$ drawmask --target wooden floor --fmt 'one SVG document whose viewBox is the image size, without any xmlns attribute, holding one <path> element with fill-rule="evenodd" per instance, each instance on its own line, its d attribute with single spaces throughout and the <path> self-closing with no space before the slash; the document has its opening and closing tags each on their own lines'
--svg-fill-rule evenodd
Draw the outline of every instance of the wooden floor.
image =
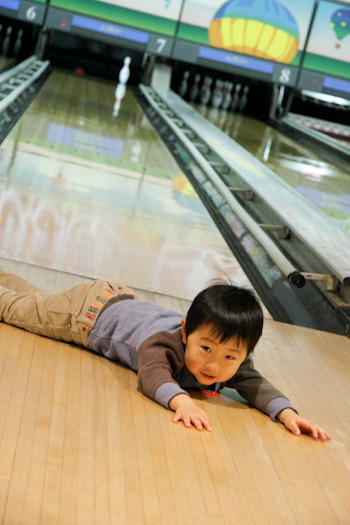
<svg viewBox="0 0 350 525">
<path fill-rule="evenodd" d="M 136 375 L 125 368 L 72 345 L 55 342 L 0 323 L 0 525 L 211 525 L 350 524 L 350 341 L 344 337 L 274 322 L 266 315 L 264 335 L 255 352 L 256 367 L 289 397 L 299 411 L 326 429 L 334 439 L 326 444 L 306 436 L 296 437 L 228 391 L 215 398 L 201 398 L 193 394 L 209 415 L 214 432 L 199 432 L 171 422 L 173 414 L 137 392 Z M 135 287 L 140 298 L 185 313 L 196 290 L 223 271 L 240 280 L 247 280 L 200 203 L 167 154 L 157 142 L 153 130 L 136 107 L 132 95 L 126 97 L 118 121 L 108 120 L 114 102 L 107 103 L 112 87 L 102 82 L 62 74 L 49 84 L 13 132 L 1 146 L 0 195 L 0 266 L 51 292 L 98 276 L 119 279 Z M 123 141 L 118 159 L 106 153 L 106 140 L 92 151 L 92 134 Z M 59 111 L 60 102 L 67 102 L 67 109 Z M 71 145 L 64 142 L 70 132 Z"/>
<path fill-rule="evenodd" d="M 188 430 L 181 424 L 172 424 L 172 414 L 137 391 L 136 375 L 123 367 L 72 345 L 52 341 L 0 323 L 0 524 L 5 525 L 64 525 L 216 524 L 301 524 L 350 524 L 350 341 L 344 337 L 278 323 L 267 319 L 263 338 L 255 351 L 256 366 L 285 393 L 305 416 L 315 420 L 329 432 L 333 439 L 327 443 L 317 442 L 307 436 L 296 437 L 228 391 L 214 399 L 194 396 L 210 416 L 213 432 Z M 52 290 L 82 281 L 79 277 L 2 260 L 0 264 L 48 290 Z M 186 312 L 188 303 L 159 294 L 148 293 L 141 298 Z"/>
</svg>

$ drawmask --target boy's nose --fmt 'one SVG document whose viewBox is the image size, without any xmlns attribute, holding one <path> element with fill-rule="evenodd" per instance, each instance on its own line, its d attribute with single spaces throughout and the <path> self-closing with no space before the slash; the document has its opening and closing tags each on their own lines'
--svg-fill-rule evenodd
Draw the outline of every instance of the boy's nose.
<svg viewBox="0 0 350 525">
<path fill-rule="evenodd" d="M 212 372 L 217 372 L 218 368 L 218 364 L 214 361 L 208 361 L 206 364 L 206 366 L 209 373 L 210 371 L 212 375 L 214 373 Z"/>
</svg>

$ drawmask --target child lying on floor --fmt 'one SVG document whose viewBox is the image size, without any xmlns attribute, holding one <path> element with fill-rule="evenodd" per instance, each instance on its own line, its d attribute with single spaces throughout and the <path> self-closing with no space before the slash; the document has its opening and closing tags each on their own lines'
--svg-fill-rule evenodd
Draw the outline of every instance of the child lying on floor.
<svg viewBox="0 0 350 525">
<path fill-rule="evenodd" d="M 199 430 L 212 430 L 208 416 L 188 394 L 187 389 L 203 389 L 216 392 L 225 387 L 233 388 L 251 404 L 275 421 L 281 421 L 294 435 L 300 435 L 302 430 L 323 441 L 331 439 L 328 433 L 316 424 L 299 415 L 285 396 L 280 392 L 254 368 L 251 355 L 262 333 L 263 319 L 262 309 L 255 295 L 249 290 L 229 284 L 216 284 L 205 289 L 195 298 L 185 319 L 177 313 L 147 302 L 140 302 L 131 289 L 108 281 L 95 281 L 49 295 L 21 278 L 0 270 L 0 321 L 25 329 L 36 334 L 83 346 L 103 356 L 126 365 L 138 373 L 138 385 L 142 392 L 165 407 L 175 412 L 174 422 L 182 421 L 187 428 L 193 426 Z"/>
</svg>

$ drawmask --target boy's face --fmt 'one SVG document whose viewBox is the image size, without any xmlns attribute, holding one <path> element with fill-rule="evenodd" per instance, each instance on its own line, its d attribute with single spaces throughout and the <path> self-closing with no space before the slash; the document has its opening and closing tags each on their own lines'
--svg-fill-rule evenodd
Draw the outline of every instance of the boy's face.
<svg viewBox="0 0 350 525">
<path fill-rule="evenodd" d="M 182 320 L 182 338 L 183 342 L 186 346 L 185 353 L 185 364 L 189 371 L 196 377 L 197 381 L 204 385 L 209 385 L 227 381 L 234 376 L 239 367 L 247 356 L 247 346 L 242 341 L 238 346 L 234 339 L 221 343 L 212 334 L 213 331 L 210 326 L 203 326 L 199 328 L 186 337 L 185 328 L 185 319 Z"/>
</svg>

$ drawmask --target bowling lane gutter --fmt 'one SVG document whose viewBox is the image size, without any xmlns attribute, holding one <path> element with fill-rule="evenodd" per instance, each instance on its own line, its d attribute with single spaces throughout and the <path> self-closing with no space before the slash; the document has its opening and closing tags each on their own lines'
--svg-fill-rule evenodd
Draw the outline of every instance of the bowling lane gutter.
<svg viewBox="0 0 350 525">
<path fill-rule="evenodd" d="M 293 273 L 296 280 L 298 271 L 283 254 L 272 241 L 250 216 L 238 202 L 222 180 L 218 178 L 217 174 L 200 153 L 193 145 L 190 139 L 187 138 L 167 116 L 163 111 L 163 118 L 179 139 L 185 146 L 198 164 L 207 175 L 211 181 L 220 191 L 233 210 L 268 253 L 278 267 L 287 278 L 292 278 Z M 144 86 L 140 86 L 141 90 L 153 107 L 159 111 L 151 97 L 147 97 L 147 91 Z M 304 281 L 300 276 L 300 285 Z"/>
<path fill-rule="evenodd" d="M 24 61 L 12 68 L 0 74 L 0 86 L 6 88 L 3 92 L 3 96 L 0 100 L 0 115 L 1 119 L 0 144 L 3 141 L 27 108 L 37 95 L 50 73 L 50 62 L 38 60 L 35 54 Z"/>
<path fill-rule="evenodd" d="M 304 282 L 302 275 L 289 261 L 271 239 L 240 205 L 224 182 L 219 178 L 217 173 L 208 163 L 193 145 L 192 143 L 176 125 L 176 121 L 172 122 L 163 110 L 163 117 L 177 136 L 186 146 L 208 176 L 234 210 L 254 236 L 266 250 L 285 276 L 293 280 L 296 285 L 303 286 Z M 286 203 L 290 201 L 290 206 L 300 206 L 302 211 L 305 207 L 305 201 L 298 194 L 294 195 L 293 190 L 277 177 L 274 173 L 269 171 L 268 175 L 274 178 L 271 184 L 265 176 L 263 181 L 257 180 L 255 174 L 244 169 L 243 178 L 248 177 L 247 181 L 267 204 L 272 198 L 272 202 L 278 196 L 279 207 L 276 209 L 272 203 L 271 205 L 283 223 L 287 220 L 287 224 L 292 230 L 302 222 L 302 232 L 314 237 L 313 222 L 308 228 L 305 222 L 307 218 L 311 220 L 311 212 L 300 218 L 295 214 L 290 217 L 284 217 L 285 212 L 281 207 L 280 193 L 283 189 L 283 198 L 287 199 Z M 317 254 L 330 269 L 337 278 L 342 282 L 350 278 L 350 268 L 344 267 L 345 263 L 339 264 L 330 264 L 322 253 Z M 158 94 L 165 104 L 176 98 L 176 103 L 185 104 L 173 92 L 164 99 L 162 94 Z M 140 86 L 140 89 L 157 111 L 162 111 L 153 101 L 146 86 Z M 247 157 L 247 161 L 255 165 L 258 161 L 235 143 L 234 146 L 242 152 L 243 157 Z M 194 132 L 198 134 L 211 149 L 206 139 L 206 132 L 202 129 L 193 128 Z M 181 116 L 185 122 L 189 119 L 188 125 L 192 129 L 190 114 L 192 108 L 188 108 L 187 113 Z M 321 245 L 315 247 L 313 239 L 304 238 L 307 245 L 311 244 L 316 251 Z M 317 225 L 323 217 L 318 210 L 312 210 L 317 217 Z M 170 103 L 170 110 L 178 114 L 176 105 L 175 110 Z M 337 262 L 337 257 L 335 253 L 331 262 Z M 288 198 L 289 192 L 293 192 L 293 197 Z M 311 279 L 311 273 L 306 273 L 307 278 Z M 229 140 L 225 134 L 222 140 Z M 235 171 L 237 167 L 232 166 L 228 165 Z M 233 142 L 230 138 L 231 149 L 233 146 Z M 326 251 L 329 258 L 329 246 Z M 221 157 L 226 164 L 227 159 Z M 263 194 L 259 194 L 259 190 L 263 190 Z M 328 221 L 327 229 L 331 228 Z M 343 243 L 342 251 L 346 250 Z M 196 113 L 196 119 L 201 118 Z M 266 201 L 266 191 L 269 199 Z M 215 127 L 215 132 L 220 132 Z M 291 210 L 286 210 L 288 215 Z M 217 155 L 221 153 L 216 150 Z M 249 177 L 254 179 L 250 181 Z M 261 168 L 266 171 L 265 167 Z"/>
<path fill-rule="evenodd" d="M 299 123 L 293 118 L 286 116 L 280 121 L 271 121 L 269 122 L 274 128 L 295 140 L 316 151 L 324 157 L 325 156 L 335 164 L 340 164 L 345 162 L 345 166 L 349 167 L 350 159 L 350 151 L 348 147 L 344 146 L 335 140 L 328 136 L 323 135 L 322 133 L 314 129 L 309 128 Z"/>
<path fill-rule="evenodd" d="M 41 62 L 41 65 L 38 70 L 25 80 L 0 102 L 0 113 L 7 109 L 22 93 L 42 75 L 49 65 L 49 61 Z M 15 70 L 10 70 L 3 74 L 0 78 L 0 83 L 3 84 L 7 80 L 12 81 L 10 80 L 20 73 L 24 74 L 27 67 L 31 67 L 36 60 L 36 56 L 34 56 L 20 64 L 13 69 Z"/>
<path fill-rule="evenodd" d="M 173 92 L 168 92 L 165 101 L 176 114 L 180 115 L 188 127 L 194 131 L 204 142 L 211 149 L 221 158 L 223 163 L 239 175 L 266 204 L 279 216 L 279 220 L 303 240 L 304 244 L 315 253 L 340 281 L 350 285 L 350 241 L 347 235 L 337 227 L 319 210 L 308 202 L 272 171 L 260 162 L 231 138 L 204 119 Z M 220 148 L 211 146 L 213 142 L 220 143 Z"/>
</svg>

